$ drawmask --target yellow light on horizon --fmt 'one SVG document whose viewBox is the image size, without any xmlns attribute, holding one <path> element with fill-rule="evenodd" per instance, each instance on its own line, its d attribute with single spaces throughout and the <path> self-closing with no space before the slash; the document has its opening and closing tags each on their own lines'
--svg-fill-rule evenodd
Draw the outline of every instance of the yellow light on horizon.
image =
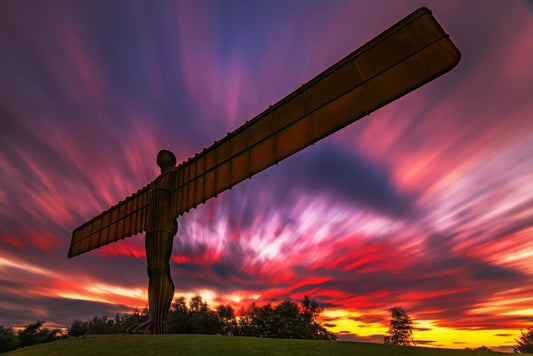
<svg viewBox="0 0 533 356">
<path fill-rule="evenodd" d="M 413 334 L 415 342 L 418 346 L 457 349 L 472 348 L 484 346 L 501 351 L 511 352 L 511 347 L 517 342 L 513 341 L 521 335 L 519 330 L 498 329 L 478 330 L 444 327 L 438 326 L 440 321 L 434 320 L 415 320 L 413 323 L 414 330 Z M 366 323 L 362 321 L 353 319 L 364 315 L 365 314 L 341 309 L 328 309 L 323 312 L 323 317 L 327 318 L 329 322 L 336 325 L 327 329 L 337 334 L 347 331 L 361 337 L 368 337 L 378 335 L 385 335 L 390 326 L 377 323 Z M 383 315 L 387 320 L 389 316 L 388 313 L 376 313 L 376 315 Z"/>
</svg>

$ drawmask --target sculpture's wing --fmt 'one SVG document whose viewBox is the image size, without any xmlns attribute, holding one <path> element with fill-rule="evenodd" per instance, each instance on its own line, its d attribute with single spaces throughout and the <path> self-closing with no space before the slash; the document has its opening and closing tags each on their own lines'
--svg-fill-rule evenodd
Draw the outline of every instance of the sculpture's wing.
<svg viewBox="0 0 533 356">
<path fill-rule="evenodd" d="M 225 137 L 178 166 L 175 170 L 160 177 L 162 185 L 171 189 L 171 210 L 176 217 L 210 198 L 327 136 L 445 73 L 453 68 L 460 60 L 460 53 L 428 9 L 420 8 L 310 81 Z M 148 207 L 148 186 L 75 230 L 73 234 L 69 258 L 109 243 L 138 233 L 146 229 L 146 218 Z"/>
<path fill-rule="evenodd" d="M 222 139 L 182 164 L 167 178 L 173 180 L 172 208 L 176 217 L 210 198 L 342 128 L 454 68 L 460 58 L 460 53 L 428 9 L 420 8 L 301 87 Z"/>
<path fill-rule="evenodd" d="M 146 220 L 149 201 L 149 194 L 148 189 L 148 185 L 134 194 L 80 226 L 74 230 L 68 255 L 69 259 L 70 258 L 118 240 L 140 233 L 146 229 Z"/>
</svg>

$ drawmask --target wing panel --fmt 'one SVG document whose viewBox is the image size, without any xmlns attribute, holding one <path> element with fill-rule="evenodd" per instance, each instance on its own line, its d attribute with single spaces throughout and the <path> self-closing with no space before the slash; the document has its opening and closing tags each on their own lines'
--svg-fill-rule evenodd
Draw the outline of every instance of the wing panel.
<svg viewBox="0 0 533 356">
<path fill-rule="evenodd" d="M 307 88 L 306 93 L 310 111 L 312 111 L 328 103 L 332 97 L 338 97 L 362 83 L 362 80 L 357 69 L 354 66 L 353 61 L 347 61 L 329 75 L 323 78 Z"/>
<path fill-rule="evenodd" d="M 267 112 L 261 114 L 252 121 L 246 124 L 245 123 L 247 132 L 248 130 L 249 148 L 257 144 L 274 133 L 271 110 L 270 108 Z"/>
<path fill-rule="evenodd" d="M 174 200 L 185 194 L 184 204 L 177 204 L 174 211 L 177 216 L 249 177 L 323 138 L 452 69 L 459 61 L 460 53 L 428 9 L 422 8 L 413 13 L 317 76 L 312 80 L 208 148 L 192 160 L 182 163 L 178 169 L 186 173 L 184 179 L 173 191 Z M 203 162 L 202 170 L 197 169 L 198 163 Z M 196 170 L 191 171 L 193 164 Z"/>
<path fill-rule="evenodd" d="M 248 151 L 244 151 L 244 152 L 234 157 L 231 162 L 231 180 L 230 184 L 232 186 L 249 177 L 250 167 L 250 163 Z"/>
<path fill-rule="evenodd" d="M 284 102 L 279 105 L 275 105 L 275 109 L 273 109 L 272 114 L 273 118 L 267 117 L 262 120 L 272 120 L 274 130 L 279 131 L 303 117 L 309 113 L 309 109 L 304 92 L 300 91 L 296 95 L 292 96 L 290 100 Z"/>
<path fill-rule="evenodd" d="M 148 194 L 148 186 L 141 190 L 82 225 L 74 230 L 68 256 L 72 257 L 124 238 L 134 235 L 145 230 L 146 212 L 149 201 L 147 196 Z"/>
</svg>

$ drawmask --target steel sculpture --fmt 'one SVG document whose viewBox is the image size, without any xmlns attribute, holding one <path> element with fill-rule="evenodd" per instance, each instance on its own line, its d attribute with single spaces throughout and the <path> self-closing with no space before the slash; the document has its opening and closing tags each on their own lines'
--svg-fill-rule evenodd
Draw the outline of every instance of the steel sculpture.
<svg viewBox="0 0 533 356">
<path fill-rule="evenodd" d="M 133 329 L 133 333 L 167 333 L 166 318 L 174 293 L 174 286 L 170 276 L 169 263 L 173 239 L 177 231 L 177 217 L 231 187 L 346 126 L 447 72 L 460 61 L 460 52 L 427 8 L 420 8 L 249 121 L 176 167 L 176 159 L 170 151 L 160 151 L 156 160 L 162 172 L 155 180 L 132 195 L 74 230 L 68 255 L 70 258 L 105 245 L 146 231 L 146 251 L 149 280 L 148 296 L 149 302 L 149 320 Z"/>
</svg>

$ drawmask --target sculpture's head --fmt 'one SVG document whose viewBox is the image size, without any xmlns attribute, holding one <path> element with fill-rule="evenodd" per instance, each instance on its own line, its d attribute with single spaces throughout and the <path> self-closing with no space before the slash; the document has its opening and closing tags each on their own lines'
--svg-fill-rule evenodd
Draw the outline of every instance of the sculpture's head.
<svg viewBox="0 0 533 356">
<path fill-rule="evenodd" d="M 170 171 L 175 167 L 176 163 L 176 158 L 174 154 L 170 151 L 168 150 L 160 150 L 157 156 L 157 164 L 161 169 L 161 174 L 166 173 Z"/>
</svg>

